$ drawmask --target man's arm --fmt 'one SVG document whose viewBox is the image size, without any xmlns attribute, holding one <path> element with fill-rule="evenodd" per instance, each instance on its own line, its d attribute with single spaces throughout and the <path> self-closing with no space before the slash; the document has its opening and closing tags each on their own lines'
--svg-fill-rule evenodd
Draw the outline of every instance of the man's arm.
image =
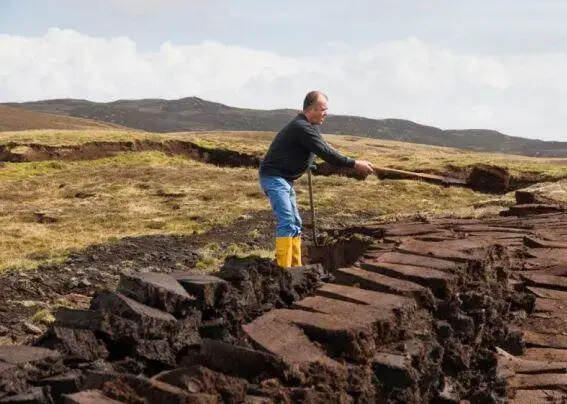
<svg viewBox="0 0 567 404">
<path fill-rule="evenodd" d="M 341 154 L 329 145 L 327 143 L 320 134 L 316 132 L 313 128 L 306 127 L 304 133 L 299 134 L 299 141 L 301 145 L 328 163 L 340 167 L 355 167 L 355 160 Z"/>
<path fill-rule="evenodd" d="M 327 144 L 320 134 L 311 128 L 306 128 L 306 133 L 300 135 L 300 141 L 302 145 L 328 163 L 337 166 L 354 168 L 355 170 L 365 174 L 369 174 L 373 172 L 373 167 L 370 162 L 362 160 L 356 160 L 344 156 Z"/>
</svg>

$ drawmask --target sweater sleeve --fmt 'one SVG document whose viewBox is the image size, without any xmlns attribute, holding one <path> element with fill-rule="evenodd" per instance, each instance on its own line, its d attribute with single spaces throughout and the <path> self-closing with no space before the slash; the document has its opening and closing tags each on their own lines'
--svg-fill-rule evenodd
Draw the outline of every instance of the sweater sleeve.
<svg viewBox="0 0 567 404">
<path fill-rule="evenodd" d="M 354 167 L 355 160 L 347 157 L 341 154 L 329 145 L 317 131 L 311 127 L 305 125 L 303 133 L 299 134 L 299 141 L 301 145 L 331 165 L 342 167 Z"/>
</svg>

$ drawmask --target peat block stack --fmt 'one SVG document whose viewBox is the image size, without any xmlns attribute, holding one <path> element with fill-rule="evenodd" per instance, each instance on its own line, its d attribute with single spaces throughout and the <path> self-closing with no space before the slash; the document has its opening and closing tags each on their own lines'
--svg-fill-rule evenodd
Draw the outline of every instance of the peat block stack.
<svg viewBox="0 0 567 404">
<path fill-rule="evenodd" d="M 230 258 L 219 272 L 205 276 L 193 272 L 124 274 L 117 289 L 96 294 L 88 310 L 60 309 L 52 327 L 31 346 L 0 346 L 0 403 L 265 403 L 280 402 L 329 403 L 380 402 L 403 403 L 532 403 L 567 399 L 567 260 L 567 215 L 563 212 L 517 215 L 513 208 L 507 216 L 473 220 L 449 219 L 381 225 L 361 225 L 333 244 L 311 248 L 309 256 L 322 262 L 284 272 L 268 261 L 257 257 Z"/>
</svg>

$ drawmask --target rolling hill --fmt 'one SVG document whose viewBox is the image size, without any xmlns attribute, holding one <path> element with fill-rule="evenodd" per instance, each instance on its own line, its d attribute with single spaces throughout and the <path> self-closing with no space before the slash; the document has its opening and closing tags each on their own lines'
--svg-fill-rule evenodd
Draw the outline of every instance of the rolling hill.
<svg viewBox="0 0 567 404">
<path fill-rule="evenodd" d="M 79 129 L 106 129 L 121 128 L 120 125 L 94 120 L 54 114 L 38 112 L 31 110 L 0 105 L 0 131 L 15 131 L 35 129 L 68 129 L 72 130 Z"/>
<path fill-rule="evenodd" d="M 131 100 L 122 100 L 106 103 L 99 103 L 86 100 L 62 99 L 6 104 L 12 107 L 41 112 L 95 120 L 153 132 L 166 132 L 214 130 L 277 131 L 291 119 L 298 111 L 290 109 L 262 110 L 237 108 L 193 97 L 188 97 L 176 100 L 153 99 Z M 493 152 L 500 152 L 533 156 L 567 157 L 567 142 L 552 142 L 509 136 L 493 130 L 472 129 L 464 130 L 445 130 L 400 119 L 370 119 L 361 117 L 340 115 L 330 115 L 322 128 L 322 132 L 332 134 L 346 134 L 381 139 Z"/>
</svg>

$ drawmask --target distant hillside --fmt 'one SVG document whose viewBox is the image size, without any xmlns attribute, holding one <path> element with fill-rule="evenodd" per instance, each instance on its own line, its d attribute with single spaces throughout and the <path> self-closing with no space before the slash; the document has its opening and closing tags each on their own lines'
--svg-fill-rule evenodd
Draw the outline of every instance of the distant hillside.
<svg viewBox="0 0 567 404">
<path fill-rule="evenodd" d="M 35 129 L 108 129 L 121 127 L 120 126 L 106 122 L 47 113 L 38 112 L 31 110 L 0 105 L 0 131 L 17 131 Z"/>
<path fill-rule="evenodd" d="M 50 100 L 9 105 L 36 111 L 92 119 L 139 129 L 156 132 L 211 130 L 277 131 L 291 119 L 298 111 L 289 109 L 271 110 L 262 110 L 235 108 L 193 97 L 176 100 L 151 99 L 135 100 L 123 100 L 107 103 L 97 103 L 85 100 L 66 99 Z M 501 152 L 537 156 L 567 156 L 567 142 L 549 142 L 509 136 L 496 131 L 475 129 L 463 130 L 445 130 L 400 119 L 371 119 L 352 116 L 330 115 L 322 128 L 322 132 L 334 134 L 348 134 L 373 138 L 469 149 L 480 151 Z"/>
</svg>

